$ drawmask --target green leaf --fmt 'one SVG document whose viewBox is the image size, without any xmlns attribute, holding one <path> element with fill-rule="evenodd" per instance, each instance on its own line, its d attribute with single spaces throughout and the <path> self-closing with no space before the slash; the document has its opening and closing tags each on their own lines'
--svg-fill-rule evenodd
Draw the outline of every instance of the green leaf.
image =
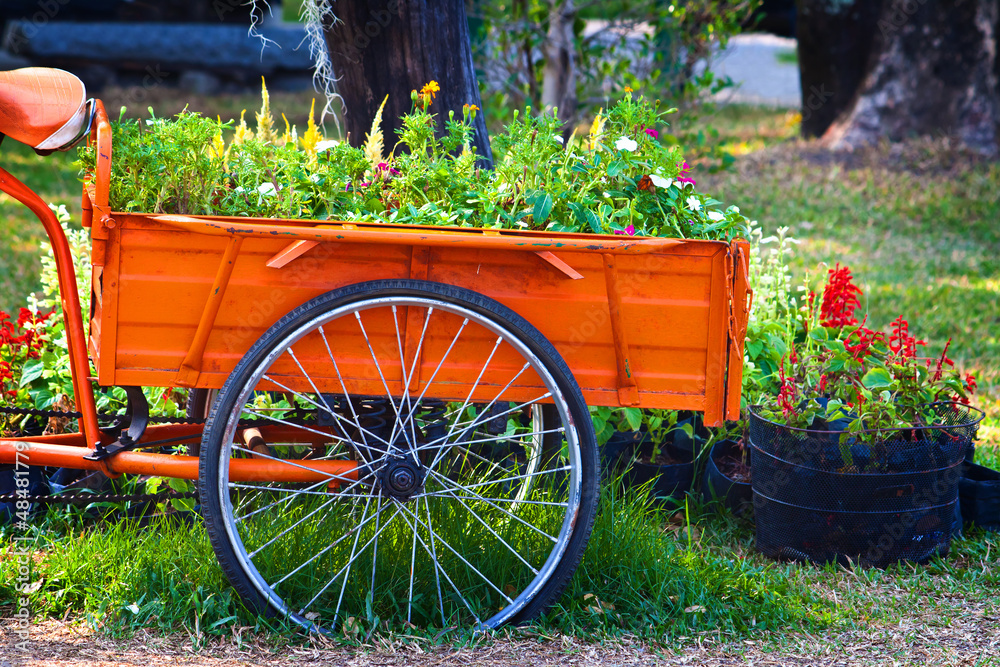
<svg viewBox="0 0 1000 667">
<path fill-rule="evenodd" d="M 591 210 L 575 202 L 570 202 L 569 206 L 582 227 L 589 227 L 592 232 L 599 234 L 603 232 L 601 228 L 600 222 L 595 213 Z"/>
<path fill-rule="evenodd" d="M 618 176 L 628 166 L 626 162 L 619 160 L 610 163 L 607 168 L 607 175 L 613 178 Z"/>
<path fill-rule="evenodd" d="M 632 431 L 638 431 L 642 422 L 642 413 L 640 409 L 636 408 L 624 408 L 623 411 L 625 419 Z"/>
<path fill-rule="evenodd" d="M 892 378 L 885 368 L 875 367 L 868 371 L 862 379 L 863 386 L 870 389 L 878 389 L 892 386 Z"/>
<path fill-rule="evenodd" d="M 541 196 L 537 197 L 534 204 L 533 213 L 534 222 L 537 224 L 543 223 L 548 217 L 553 207 L 554 202 L 551 196 L 547 193 L 543 193 Z"/>
<path fill-rule="evenodd" d="M 19 386 L 23 387 L 29 384 L 35 380 L 41 377 L 45 369 L 45 366 L 42 359 L 31 359 L 23 366 L 22 374 Z"/>
<path fill-rule="evenodd" d="M 751 359 L 755 359 L 759 357 L 764 347 L 764 343 L 761 341 L 748 341 L 746 344 L 746 349 L 748 354 Z"/>
</svg>

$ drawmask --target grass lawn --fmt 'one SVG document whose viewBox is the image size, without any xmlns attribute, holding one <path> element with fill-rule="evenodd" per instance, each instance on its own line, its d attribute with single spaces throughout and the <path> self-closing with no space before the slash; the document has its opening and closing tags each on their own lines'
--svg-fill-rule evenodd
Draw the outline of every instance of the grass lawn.
<svg viewBox="0 0 1000 667">
<path fill-rule="evenodd" d="M 975 627 L 1000 614 L 1000 538 L 978 530 L 955 542 L 950 556 L 925 566 L 901 566 L 882 571 L 806 566 L 768 561 L 754 552 L 751 522 L 690 505 L 687 512 L 650 508 L 639 498 L 622 495 L 606 484 L 595 533 L 581 566 L 556 609 L 518 637 L 549 637 L 563 632 L 582 639 L 612 638 L 660 642 L 674 648 L 722 642 L 735 657 L 752 650 L 806 653 L 857 644 L 887 647 L 878 659 L 906 658 L 884 638 L 903 633 L 902 646 L 912 645 L 913 633 L 932 639 L 926 656 L 947 655 L 956 628 Z M 902 312 L 933 356 L 952 338 L 950 356 L 980 379 L 980 406 L 988 412 L 978 449 L 984 462 L 997 468 L 1000 435 L 1000 249 L 1000 165 L 979 161 L 940 141 L 881 148 L 838 158 L 796 140 L 796 116 L 783 111 L 730 107 L 719 111 L 712 120 L 739 159 L 733 171 L 708 176 L 694 168 L 699 188 L 739 207 L 769 232 L 786 225 L 799 240 L 797 271 L 825 273 L 819 262 L 849 264 L 866 293 L 864 307 L 873 326 L 885 326 Z M 113 634 L 129 634 L 141 627 L 189 631 L 197 643 L 205 632 L 236 636 L 232 626 L 265 627 L 242 609 L 217 566 L 202 528 L 165 523 L 154 530 L 80 522 L 64 510 L 52 511 L 37 533 L 34 573 L 42 584 L 32 601 L 37 614 L 90 620 Z M 23 295 L 37 286 L 39 225 L 15 203 L 0 197 L 0 233 L 8 250 L 0 260 L 0 306 L 10 310 L 23 303 Z M 79 210 L 78 182 L 69 155 L 41 159 L 11 142 L 3 146 L 5 166 L 51 200 Z M 15 563 L 4 546 L 0 551 L 0 607 L 14 596 Z M 472 641 L 466 633 L 438 636 L 436 630 L 416 630 L 431 643 Z M 10 529 L 0 528 L 0 543 L 6 542 Z"/>
</svg>

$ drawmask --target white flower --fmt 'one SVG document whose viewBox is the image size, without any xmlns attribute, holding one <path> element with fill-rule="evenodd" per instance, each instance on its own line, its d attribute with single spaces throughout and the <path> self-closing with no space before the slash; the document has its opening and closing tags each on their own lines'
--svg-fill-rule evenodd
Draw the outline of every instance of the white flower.
<svg viewBox="0 0 1000 667">
<path fill-rule="evenodd" d="M 337 145 L 339 142 L 335 140 L 325 140 L 319 141 L 316 145 L 316 152 L 322 152 L 327 150 Z"/>
<path fill-rule="evenodd" d="M 725 215 L 718 211 L 707 211 L 707 217 L 711 220 L 716 221 L 720 221 L 725 219 Z"/>
<path fill-rule="evenodd" d="M 654 185 L 661 188 L 667 188 L 671 186 L 674 180 L 670 178 L 664 178 L 656 174 L 650 174 L 650 178 Z"/>
<path fill-rule="evenodd" d="M 553 137 L 558 143 L 563 144 L 564 142 L 563 136 L 557 135 Z"/>
<path fill-rule="evenodd" d="M 631 151 L 635 151 L 638 147 L 638 143 L 626 136 L 621 136 L 615 143 L 615 147 L 619 150 Z"/>
<path fill-rule="evenodd" d="M 735 213 L 740 213 L 740 210 L 738 206 L 732 205 L 734 206 L 730 206 L 729 210 Z"/>
<path fill-rule="evenodd" d="M 695 196 L 691 195 L 686 200 L 689 209 L 696 212 L 701 210 L 702 204 L 700 200 Z"/>
<path fill-rule="evenodd" d="M 266 182 L 258 186 L 257 190 L 261 195 L 266 196 L 271 196 L 275 194 L 275 188 L 274 183 Z"/>
</svg>

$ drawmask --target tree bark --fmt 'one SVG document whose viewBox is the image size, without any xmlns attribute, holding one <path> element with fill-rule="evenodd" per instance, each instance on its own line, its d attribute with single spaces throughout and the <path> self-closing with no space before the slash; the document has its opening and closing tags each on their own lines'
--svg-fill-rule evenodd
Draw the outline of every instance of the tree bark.
<svg viewBox="0 0 1000 667">
<path fill-rule="evenodd" d="M 846 110 L 852 102 L 863 79 L 871 56 L 883 0 L 797 0 L 797 26 L 798 56 L 802 96 L 802 113 L 801 132 L 803 137 L 817 137 L 822 135 L 840 114 Z"/>
<path fill-rule="evenodd" d="M 576 16 L 573 0 L 552 0 L 551 5 L 549 28 L 545 45 L 545 66 L 543 72 L 543 85 L 541 99 L 542 107 L 546 109 L 557 109 L 559 119 L 568 123 L 574 118 L 577 104 L 575 48 L 573 26 Z"/>
<path fill-rule="evenodd" d="M 346 128 L 351 145 L 360 146 L 385 95 L 389 96 L 383 115 L 383 131 L 387 148 L 395 144 L 401 116 L 411 111 L 410 90 L 418 90 L 430 80 L 437 81 L 441 89 L 429 110 L 437 114 L 440 135 L 451 110 L 460 120 L 464 104 L 482 106 L 473 64 L 464 0 L 338 0 L 332 5 L 339 21 L 324 28 L 324 35 L 334 72 L 337 77 L 337 90 L 344 100 Z M 492 158 L 484 115 L 481 110 L 475 119 L 473 142 L 483 167 L 492 167 Z"/>
<path fill-rule="evenodd" d="M 887 0 L 877 24 L 878 55 L 873 61 L 854 103 L 829 129 L 823 137 L 825 143 L 835 149 L 850 149 L 886 138 L 896 141 L 915 135 L 947 134 L 956 137 L 967 146 L 986 155 L 997 154 L 997 124 L 1000 119 L 996 63 L 996 30 L 998 19 L 998 0 Z"/>
</svg>

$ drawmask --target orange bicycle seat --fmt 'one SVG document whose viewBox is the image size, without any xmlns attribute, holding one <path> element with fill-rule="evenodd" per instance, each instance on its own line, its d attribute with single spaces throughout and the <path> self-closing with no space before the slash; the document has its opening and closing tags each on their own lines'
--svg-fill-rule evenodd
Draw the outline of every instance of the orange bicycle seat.
<svg viewBox="0 0 1000 667">
<path fill-rule="evenodd" d="M 0 73 L 0 133 L 40 151 L 48 151 L 68 148 L 76 142 L 88 128 L 90 120 L 85 88 L 81 80 L 73 74 L 62 70 L 49 68 L 24 68 Z"/>
</svg>

